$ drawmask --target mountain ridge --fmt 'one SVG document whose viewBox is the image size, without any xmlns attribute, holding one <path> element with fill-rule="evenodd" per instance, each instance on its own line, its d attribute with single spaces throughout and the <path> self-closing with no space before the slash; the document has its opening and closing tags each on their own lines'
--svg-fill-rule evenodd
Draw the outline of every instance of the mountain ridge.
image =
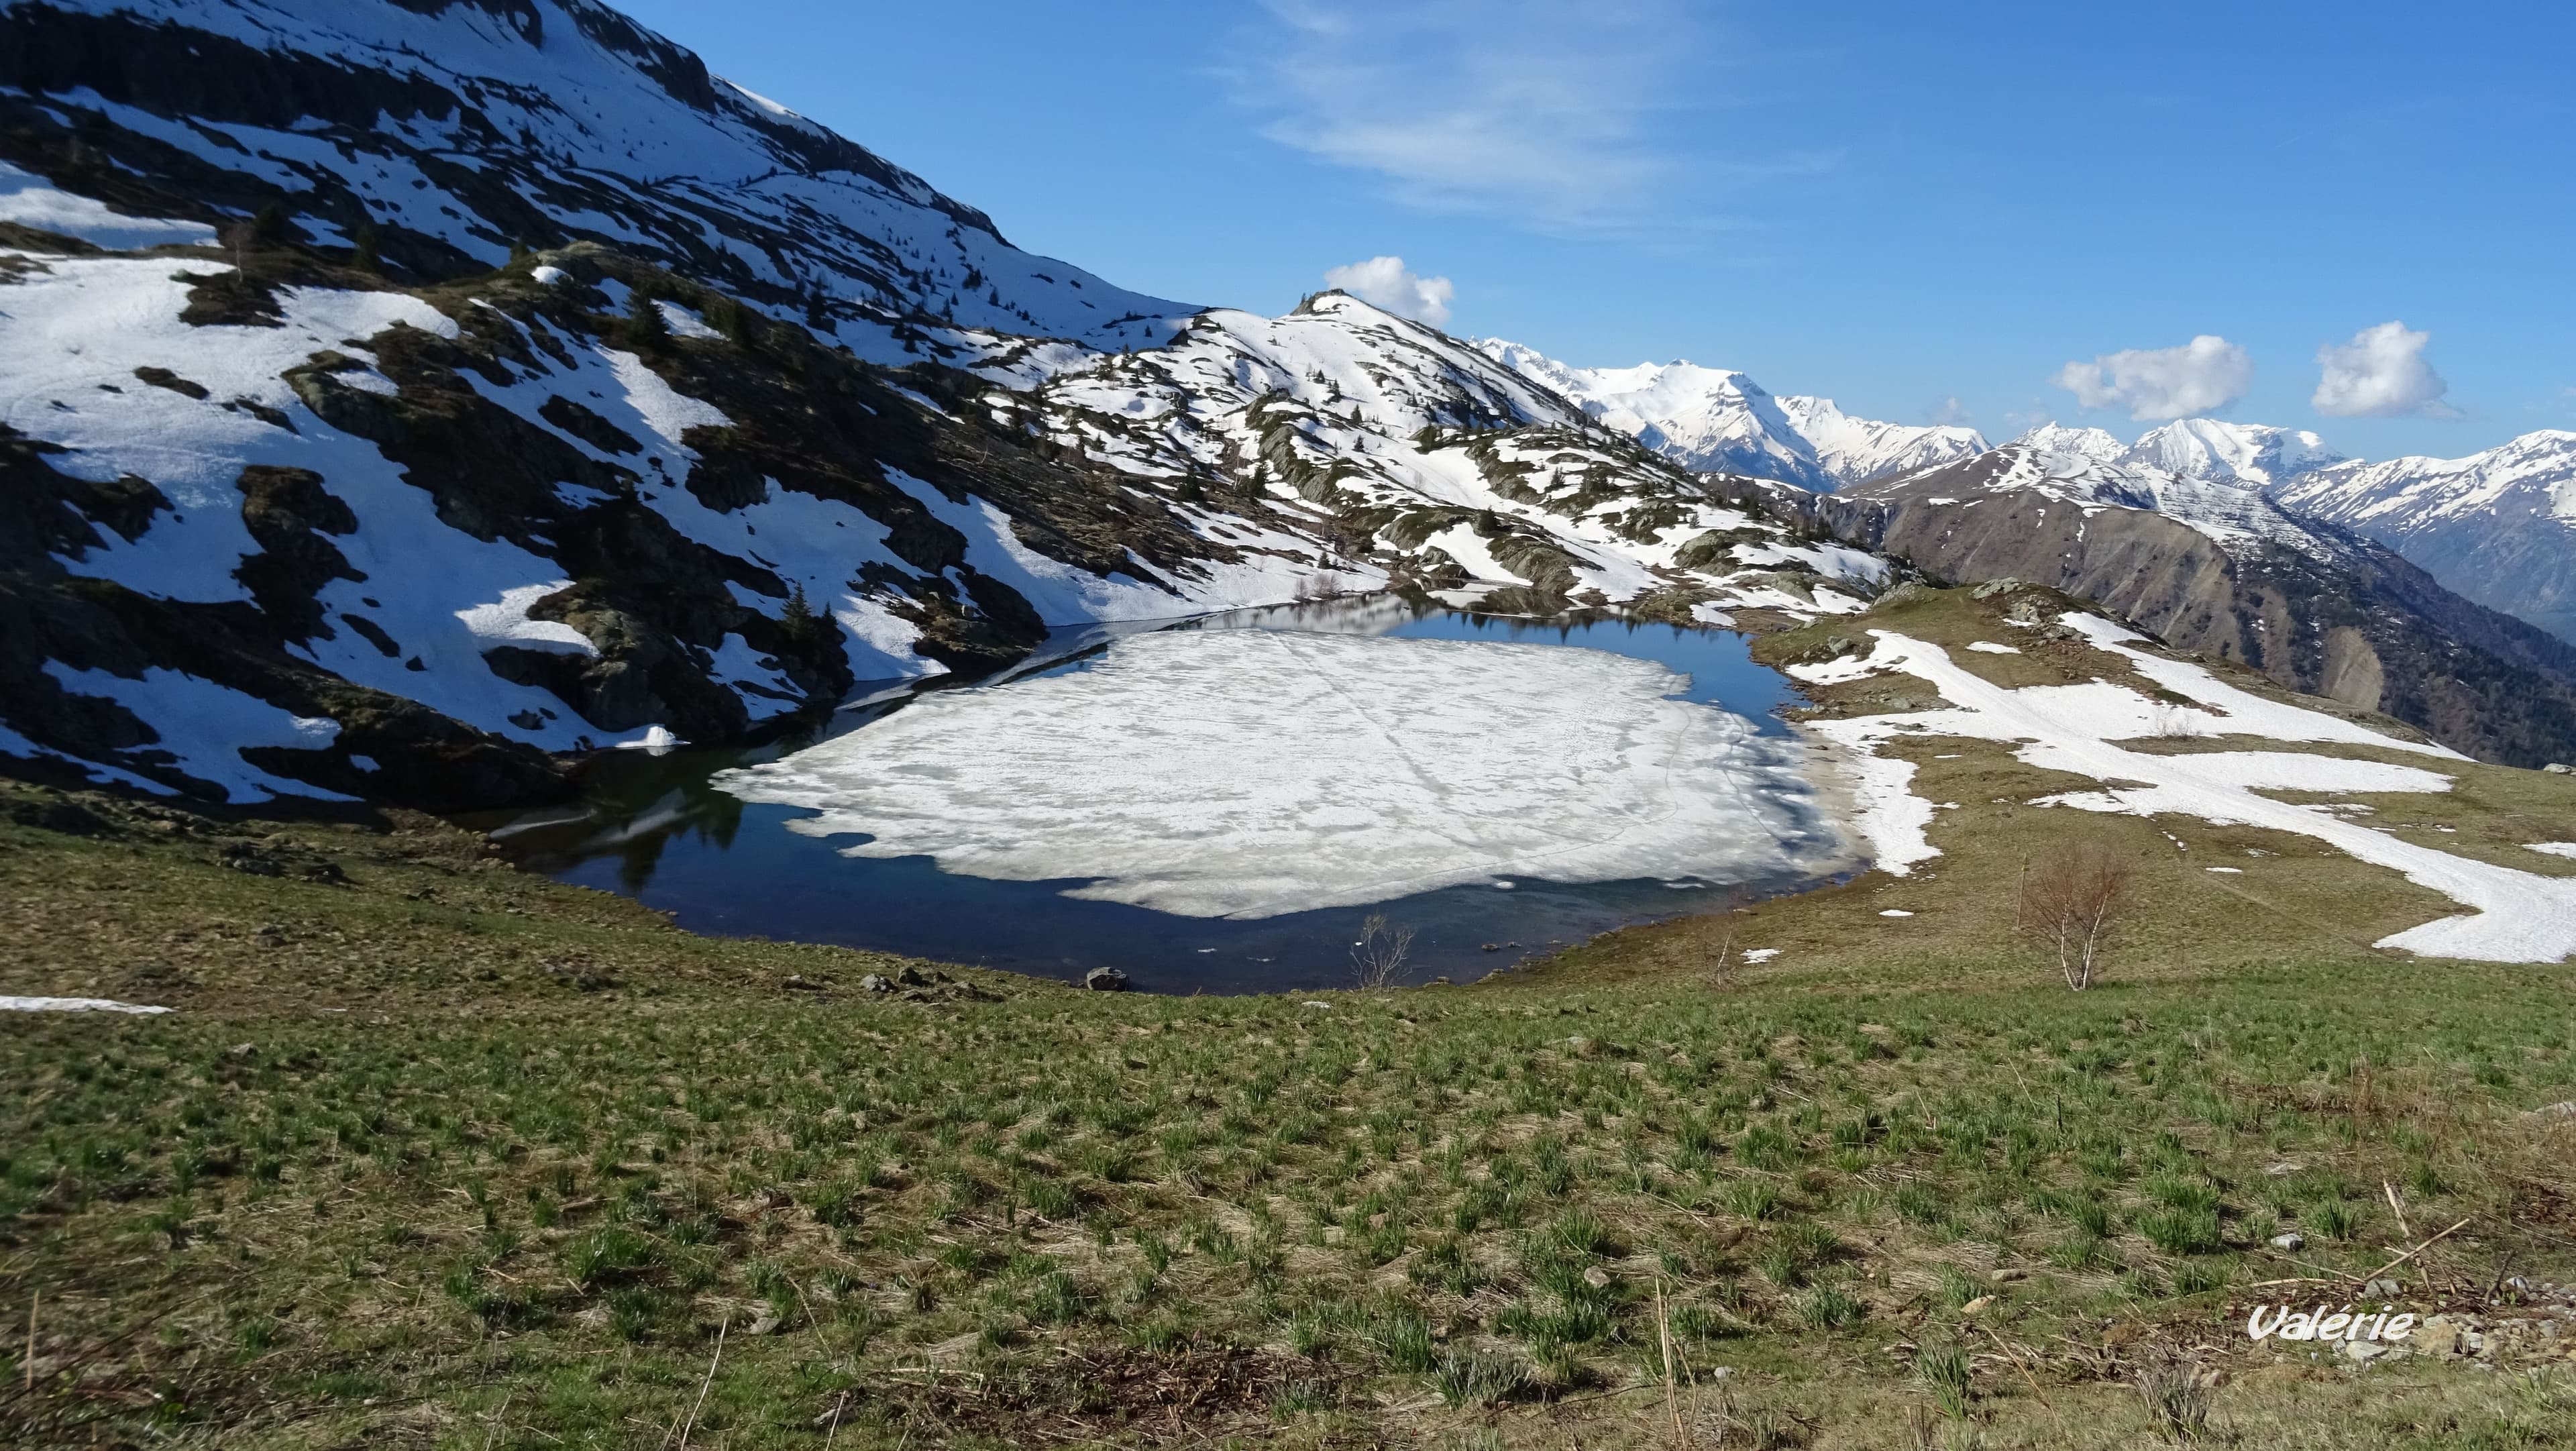
<svg viewBox="0 0 2576 1451">
<path fill-rule="evenodd" d="M 1776 513 L 1855 547 L 1883 553 L 1945 585 L 2018 578 L 2093 600 L 2175 646 L 2252 666 L 2284 687 L 2394 717 L 2479 758 L 2532 767 L 2576 756 L 2576 648 L 2520 620 L 2462 598 L 2392 550 L 2334 524 L 2286 511 L 2250 481 L 2212 482 L 2071 452 L 2012 443 L 1972 459 L 1826 496 L 1774 484 L 1750 486 Z"/>
</svg>

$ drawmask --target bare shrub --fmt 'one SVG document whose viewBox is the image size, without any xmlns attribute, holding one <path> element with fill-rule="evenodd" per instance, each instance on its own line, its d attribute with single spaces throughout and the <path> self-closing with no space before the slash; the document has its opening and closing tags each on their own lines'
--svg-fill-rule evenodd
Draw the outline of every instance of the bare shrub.
<svg viewBox="0 0 2576 1451">
<path fill-rule="evenodd" d="M 1371 914 L 1363 920 L 1361 937 L 1353 946 L 1351 952 L 1357 983 L 1363 990 L 1376 991 L 1391 987 L 1400 980 L 1416 933 L 1412 927 L 1394 925 L 1382 914 Z"/>
<path fill-rule="evenodd" d="M 2129 860 L 2105 845 L 2084 843 L 2030 870 L 2021 913 L 2025 929 L 2054 944 L 2065 980 L 2071 989 L 2082 991 L 2095 977 L 2103 948 L 2133 902 L 2133 874 Z"/>
<path fill-rule="evenodd" d="M 2194 709 L 2159 702 L 2154 708 L 2152 729 L 2154 737 L 2162 739 L 2197 739 L 2207 734 L 2202 715 Z"/>
</svg>

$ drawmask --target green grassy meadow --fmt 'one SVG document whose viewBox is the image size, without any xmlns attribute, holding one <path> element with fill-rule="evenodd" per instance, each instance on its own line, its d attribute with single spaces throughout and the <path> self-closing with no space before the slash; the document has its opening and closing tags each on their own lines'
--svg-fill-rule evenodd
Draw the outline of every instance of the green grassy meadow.
<svg viewBox="0 0 2576 1451">
<path fill-rule="evenodd" d="M 834 949 L 692 937 L 630 902 L 513 873 L 469 835 L 412 815 L 258 822 L 0 783 L 0 991 L 171 1003 L 170 1016 L 0 1014 L 0 1443 L 16 1446 L 917 1448 L 921 1446 L 2122 1447 L 2179 1441 L 2293 1447 L 2576 1446 L 2576 1362 L 2344 1361 L 2242 1335 L 2249 1304 L 2359 1295 L 2355 1280 L 2455 1220 L 2466 1226 L 2390 1273 L 2409 1307 L 2481 1306 L 2502 1280 L 2576 1281 L 2576 1115 L 2533 1112 L 2576 1096 L 2576 976 L 2567 968 L 2418 962 L 2367 945 L 2446 904 L 2309 844 L 2222 828 L 2014 808 L 2048 783 L 1992 745 L 1921 742 L 1942 856 L 1917 872 L 1615 935 L 1477 986 L 1228 999 L 1124 996 Z M 2137 857 L 2142 897 L 2099 986 L 2077 995 L 2012 927 L 2019 871 L 2078 828 Z M 2576 797 L 2556 778 L 2473 769 L 2442 822 L 2508 839 L 2501 812 L 2576 838 Z"/>
</svg>

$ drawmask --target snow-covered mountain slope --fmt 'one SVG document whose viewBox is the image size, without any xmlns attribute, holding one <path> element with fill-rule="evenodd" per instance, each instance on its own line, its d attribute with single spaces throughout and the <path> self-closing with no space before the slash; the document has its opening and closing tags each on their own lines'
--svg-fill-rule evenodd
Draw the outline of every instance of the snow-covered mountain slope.
<svg viewBox="0 0 2576 1451">
<path fill-rule="evenodd" d="M 2178 420 L 2147 431 L 2132 444 L 2122 445 L 2114 435 L 2097 428 L 2070 428 L 2052 423 L 2033 428 L 2011 441 L 2054 453 L 2078 455 L 2101 462 L 2139 466 L 2213 484 L 2273 485 L 2303 473 L 2344 462 L 2347 457 L 2310 431 L 2203 418 Z"/>
<path fill-rule="evenodd" d="M 2175 421 L 2147 432 L 2124 454 L 2125 461 L 2212 483 L 2274 484 L 2305 472 L 2342 462 L 2347 458 L 2313 432 L 2198 418 Z"/>
<path fill-rule="evenodd" d="M 866 358 L 1046 358 L 1011 338 L 1058 338 L 1106 349 L 1161 340 L 1191 308 L 1120 289 L 1078 268 L 1012 248 L 987 216 L 837 134 L 710 73 L 699 59 L 594 0 L 0 0 L 0 159 L 113 207 L 208 233 L 276 206 L 285 238 L 328 249 L 370 245 L 393 277 L 423 281 L 483 270 L 527 246 L 594 240 L 683 273 L 780 315 L 804 317 Z M 53 229 L 0 189 L 0 219 Z M 143 244 L 87 234 L 105 246 Z"/>
<path fill-rule="evenodd" d="M 2105 430 L 2089 427 L 2068 427 L 2050 423 L 2032 428 L 2009 442 L 2056 455 L 2068 455 L 2105 463 L 2118 463 L 2128 451 L 2128 446 Z"/>
<path fill-rule="evenodd" d="M 1229 490 L 1281 511 L 1288 526 L 1328 542 L 1328 557 L 1374 560 L 1392 576 L 1446 584 L 1496 580 L 1525 585 L 1538 597 L 1602 603 L 1648 598 L 1710 611 L 1768 607 L 1800 612 L 1848 610 L 1884 575 L 1877 560 L 1793 541 L 1772 522 L 1727 502 L 1709 484 L 1479 349 L 1335 291 L 1275 320 L 1221 309 L 1200 315 L 1166 348 L 1100 359 L 1022 395 L 995 391 L 985 404 L 1061 447 L 1140 476 L 1188 512 L 1221 506 Z"/>
<path fill-rule="evenodd" d="M 1961 460 L 1985 452 L 1990 445 L 1975 429 L 1957 425 L 1913 426 L 1856 418 L 1842 412 L 1830 398 L 1787 396 L 1779 400 L 1786 416 L 1810 445 L 1822 469 L 1843 487 Z"/>
<path fill-rule="evenodd" d="M 1057 355 L 1050 383 L 926 364 L 889 374 L 693 279 L 589 243 L 434 286 L 397 286 L 313 246 L 251 233 L 227 249 L 186 245 L 183 223 L 109 213 L 152 251 L 115 251 L 22 229 L 0 237 L 0 448 L 9 528 L 0 537 L 0 752 L 73 774 L 242 801 L 295 793 L 461 806 L 544 791 L 572 752 L 655 729 L 710 743 L 831 707 L 858 681 L 996 667 L 1027 652 L 1055 625 L 1165 617 L 1389 583 L 1514 585 L 1531 605 L 1622 601 L 1703 620 L 1763 607 L 1796 616 L 1855 609 L 1885 569 L 1859 552 L 1804 541 L 1471 348 L 1333 293 L 1281 320 L 1211 312 L 1162 350 Z M 21 211 L 87 223 L 83 196 L 25 176 L 10 194 Z"/>
<path fill-rule="evenodd" d="M 1480 339 L 1475 345 L 1488 357 L 1537 380 L 1580 405 L 1587 414 L 1695 471 L 1769 478 L 1813 489 L 1830 489 L 1836 482 L 1820 462 L 1814 445 L 1796 428 L 1779 400 L 1742 372 L 1701 367 L 1683 360 L 1621 368 L 1576 368 L 1503 339 Z"/>
<path fill-rule="evenodd" d="M 649 266 L 585 245 L 437 289 L 397 289 L 290 249 L 249 251 L 247 277 L 206 253 L 109 254 L 0 249 L 0 453 L 9 526 L 0 537 L 0 750 L 82 761 L 118 780 L 252 799 L 283 791 L 458 804 L 529 794 L 557 772 L 549 756 L 660 726 L 693 740 L 727 740 L 791 712 L 827 707 L 858 681 L 991 666 L 1017 657 L 1055 621 L 1180 613 L 1202 602 L 1285 600 L 1311 572 L 1303 552 L 1204 537 L 1161 511 L 1133 509 L 1018 436 L 956 417 L 811 336 Z"/>
<path fill-rule="evenodd" d="M 1742 474 L 1824 491 L 1974 456 L 1989 446 L 1975 430 L 1957 426 L 1910 426 L 1851 417 L 1825 397 L 1773 396 L 1742 372 L 1701 367 L 1683 360 L 1623 368 L 1576 368 L 1504 339 L 1481 339 L 1474 344 L 1481 352 L 1579 404 L 1586 413 L 1697 472 Z"/>
<path fill-rule="evenodd" d="M 2014 443 L 1967 461 L 1823 496 L 1775 496 L 1773 506 L 1798 522 L 1955 584 L 2020 578 L 2098 602 L 2179 647 L 2246 663 L 2287 687 L 2396 717 L 2480 758 L 2530 766 L 2576 756 L 2576 648 L 2459 596 L 2386 548 L 2328 523 L 2283 510 L 2250 482 L 2206 480 L 2087 455 L 2079 434 L 2065 451 Z"/>
<path fill-rule="evenodd" d="M 2274 487 L 2274 497 L 2296 511 L 2333 521 L 2390 546 L 2469 599 L 2529 621 L 2564 639 L 2576 640 L 2576 432 L 2538 431 L 2461 459 L 2409 457 L 2378 463 L 2349 462 L 2298 475 Z"/>
<path fill-rule="evenodd" d="M 1846 492 L 1887 497 L 1942 497 L 1949 491 L 1971 499 L 1976 494 L 2028 494 L 2088 506 L 2108 506 L 2156 511 L 2224 545 L 2264 538 L 2323 559 L 2348 556 L 2351 545 L 2334 531 L 2313 529 L 2279 508 L 2257 484 L 2176 472 L 2133 460 L 2103 460 L 2090 449 L 2092 442 L 2075 430 L 2059 430 L 2072 447 L 2060 448 L 2021 443 L 2006 445 L 1964 465 L 1919 471 Z"/>
</svg>

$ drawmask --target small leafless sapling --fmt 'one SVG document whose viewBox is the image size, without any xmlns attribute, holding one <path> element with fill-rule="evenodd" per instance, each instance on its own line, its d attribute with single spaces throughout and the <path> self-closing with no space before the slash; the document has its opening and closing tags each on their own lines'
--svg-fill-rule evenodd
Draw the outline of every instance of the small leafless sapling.
<svg viewBox="0 0 2576 1451">
<path fill-rule="evenodd" d="M 2025 891 L 2024 918 L 2028 929 L 2054 945 L 2066 983 L 2078 992 L 2089 986 L 2098 969 L 2102 949 L 2132 902 L 2132 874 L 2129 862 L 2117 852 L 2097 843 L 2076 847 L 2030 870 Z"/>
<path fill-rule="evenodd" d="M 1394 985 L 1401 978 L 1415 932 L 1412 927 L 1392 925 L 1383 914 L 1371 914 L 1362 921 L 1362 936 L 1353 946 L 1351 952 L 1358 987 L 1368 991 L 1379 991 Z"/>
</svg>

